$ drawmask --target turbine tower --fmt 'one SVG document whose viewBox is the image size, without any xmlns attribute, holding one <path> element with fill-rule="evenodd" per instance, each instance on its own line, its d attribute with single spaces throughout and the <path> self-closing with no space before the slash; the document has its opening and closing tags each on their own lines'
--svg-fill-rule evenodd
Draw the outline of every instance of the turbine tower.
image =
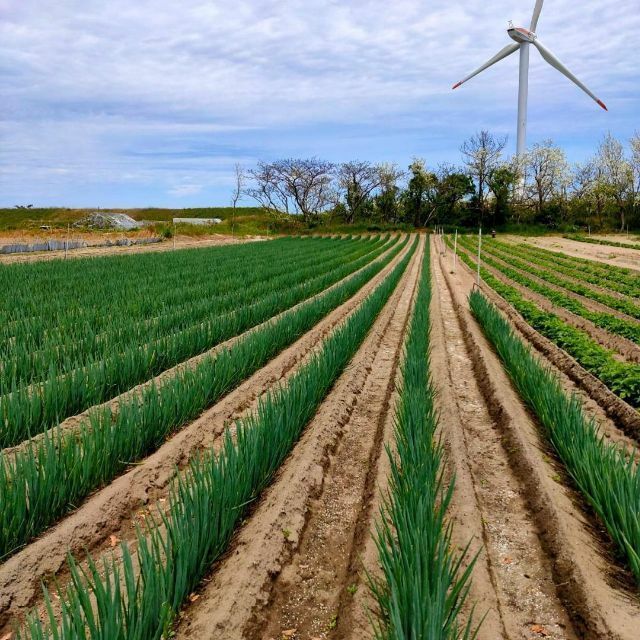
<svg viewBox="0 0 640 640">
<path fill-rule="evenodd" d="M 488 61 L 452 87 L 454 90 L 465 82 L 506 57 L 519 50 L 519 83 L 518 106 L 517 147 L 517 156 L 521 157 L 526 151 L 526 137 L 529 59 L 529 47 L 532 43 L 539 51 L 545 61 L 573 82 L 592 98 L 601 107 L 607 111 L 607 106 L 558 60 L 552 52 L 541 43 L 535 32 L 544 0 L 536 0 L 529 30 L 523 27 L 514 27 L 511 22 L 506 33 L 516 42 L 506 46 Z"/>
</svg>

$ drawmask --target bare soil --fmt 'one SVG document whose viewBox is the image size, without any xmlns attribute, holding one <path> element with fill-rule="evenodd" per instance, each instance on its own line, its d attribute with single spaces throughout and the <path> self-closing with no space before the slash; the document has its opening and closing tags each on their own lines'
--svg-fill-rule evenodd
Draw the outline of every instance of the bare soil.
<svg viewBox="0 0 640 640">
<path fill-rule="evenodd" d="M 391 434 L 390 413 L 395 377 L 408 316 L 418 277 L 421 248 L 358 352 L 321 406 L 302 438 L 238 536 L 232 550 L 216 569 L 195 603 L 187 608 L 178 629 L 178 638 L 280 638 L 285 631 L 293 638 L 338 638 L 339 615 L 345 599 L 352 598 L 351 590 L 365 591 L 358 565 L 358 550 L 369 531 L 376 512 L 372 504 L 383 440 Z M 355 637 L 367 637 L 367 620 L 362 616 Z"/>
<path fill-rule="evenodd" d="M 469 282 L 459 278 L 450 286 L 434 251 L 433 270 L 435 283 L 433 304 L 432 365 L 438 388 L 438 402 L 441 416 L 440 427 L 447 446 L 448 458 L 457 479 L 452 515 L 458 549 L 462 549 L 471 542 L 470 554 L 480 552 L 474 572 L 472 599 L 477 603 L 478 615 L 487 614 L 481 633 L 481 638 L 531 638 L 536 624 L 545 629 L 548 637 L 556 639 L 576 638 L 567 614 L 556 593 L 552 578 L 551 564 L 542 546 L 534 519 L 527 508 L 525 489 L 510 464 L 502 433 L 494 421 L 491 408 L 482 393 L 479 382 L 469 371 L 472 355 L 464 338 L 470 322 L 463 288 Z"/>
<path fill-rule="evenodd" d="M 599 234 L 594 236 L 597 239 L 601 239 L 601 240 L 618 242 L 624 244 L 636 244 L 636 245 L 640 243 L 640 236 L 632 234 L 631 235 L 621 234 Z"/>
<path fill-rule="evenodd" d="M 504 239 L 517 244 L 522 243 L 529 244 L 554 251 L 564 253 L 570 256 L 589 259 L 608 264 L 631 269 L 640 270 L 640 252 L 632 248 L 625 248 L 592 244 L 554 236 L 529 237 L 513 236 L 504 236 Z"/>
</svg>

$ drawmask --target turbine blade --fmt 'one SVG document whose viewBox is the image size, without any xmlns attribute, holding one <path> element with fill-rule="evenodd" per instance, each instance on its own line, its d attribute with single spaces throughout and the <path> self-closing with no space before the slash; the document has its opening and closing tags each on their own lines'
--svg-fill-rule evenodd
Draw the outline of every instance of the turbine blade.
<svg viewBox="0 0 640 640">
<path fill-rule="evenodd" d="M 564 75 L 579 87 L 596 102 L 599 106 L 605 110 L 608 110 L 605 104 L 592 92 L 574 75 L 556 58 L 552 52 L 548 49 L 536 38 L 533 43 L 540 52 L 545 61 Z"/>
<path fill-rule="evenodd" d="M 540 14 L 541 12 L 544 0 L 536 0 L 536 2 L 532 16 L 530 27 L 530 31 L 535 32 Z"/>
<path fill-rule="evenodd" d="M 505 46 L 494 56 L 484 64 L 478 68 L 459 82 L 453 85 L 452 89 L 455 89 L 476 75 L 518 50 L 520 45 L 516 43 Z"/>
</svg>

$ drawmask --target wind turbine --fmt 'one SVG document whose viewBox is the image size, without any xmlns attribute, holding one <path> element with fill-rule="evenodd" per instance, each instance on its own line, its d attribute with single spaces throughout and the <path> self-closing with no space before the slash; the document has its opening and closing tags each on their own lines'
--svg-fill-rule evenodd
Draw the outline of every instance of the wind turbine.
<svg viewBox="0 0 640 640">
<path fill-rule="evenodd" d="M 526 137 L 529 59 L 529 45 L 532 44 L 538 49 L 544 60 L 573 82 L 592 98 L 603 110 L 608 110 L 605 104 L 559 61 L 552 52 L 541 43 L 535 32 L 544 0 L 536 0 L 529 30 L 523 27 L 516 27 L 510 22 L 507 32 L 509 36 L 516 43 L 506 46 L 488 61 L 452 87 L 454 90 L 465 82 L 506 57 L 519 50 L 519 82 L 518 105 L 517 155 L 522 156 L 526 150 Z"/>
</svg>

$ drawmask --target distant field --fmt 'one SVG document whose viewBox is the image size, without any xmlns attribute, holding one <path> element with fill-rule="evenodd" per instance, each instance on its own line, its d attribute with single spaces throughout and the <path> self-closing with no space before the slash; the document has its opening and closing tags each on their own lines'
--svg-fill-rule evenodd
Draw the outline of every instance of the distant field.
<svg viewBox="0 0 640 640">
<path fill-rule="evenodd" d="M 45 225 L 60 229 L 66 228 L 67 224 L 74 224 L 97 209 L 75 209 L 51 207 L 26 209 L 0 208 L 0 232 L 14 231 L 39 232 L 41 226 Z M 135 219 L 169 224 L 174 217 L 215 217 L 223 219 L 223 223 L 212 228 L 218 233 L 230 233 L 233 209 L 229 207 L 214 207 L 210 208 L 172 209 L 149 208 L 145 209 L 107 209 L 103 211 L 113 211 L 126 213 Z M 244 207 L 236 209 L 236 223 L 233 231 L 244 234 L 262 233 L 267 230 L 269 217 L 262 209 L 255 207 Z M 205 234 L 211 231 L 211 228 L 193 229 L 188 228 L 195 234 Z"/>
<path fill-rule="evenodd" d="M 316 225 L 308 226 L 303 223 L 301 216 L 280 214 L 277 219 L 266 211 L 258 207 L 238 207 L 234 216 L 232 207 L 216 207 L 177 209 L 152 208 L 130 209 L 117 208 L 109 209 L 75 209 L 50 207 L 28 209 L 0 208 L 0 234 L 9 239 L 17 234 L 31 236 L 41 236 L 43 232 L 40 227 L 44 225 L 52 228 L 45 233 L 60 234 L 66 231 L 67 225 L 76 223 L 90 213 L 96 211 L 125 213 L 137 220 L 157 223 L 148 229 L 160 235 L 168 229 L 180 235 L 199 236 L 214 234 L 249 236 L 254 235 L 317 233 L 359 233 L 400 230 L 411 231 L 413 226 L 404 224 L 389 224 L 368 220 L 359 221 L 354 224 L 346 224 L 325 214 Z M 174 217 L 211 218 L 221 218 L 222 224 L 207 226 L 199 226 L 179 224 L 173 229 L 171 222 Z M 128 236 L 137 232 L 127 232 Z"/>
</svg>

